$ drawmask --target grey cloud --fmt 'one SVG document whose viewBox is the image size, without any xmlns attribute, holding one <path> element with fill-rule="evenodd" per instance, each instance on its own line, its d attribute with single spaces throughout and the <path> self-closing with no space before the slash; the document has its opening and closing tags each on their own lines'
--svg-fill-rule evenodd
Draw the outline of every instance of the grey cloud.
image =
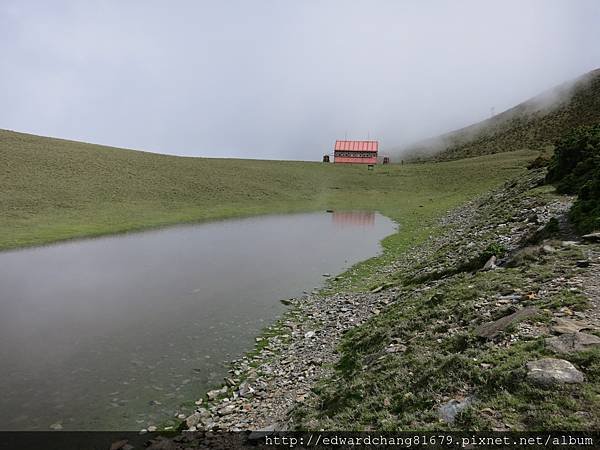
<svg viewBox="0 0 600 450">
<path fill-rule="evenodd" d="M 0 128 L 181 155 L 319 160 L 337 138 L 378 138 L 384 150 L 454 129 L 488 117 L 493 106 L 497 113 L 564 81 L 600 66 L 600 3 L 595 0 L 412 1 L 382 0 L 281 1 L 271 0 L 191 1 L 42 1 L 4 0 L 0 5 L 0 104 Z"/>
</svg>

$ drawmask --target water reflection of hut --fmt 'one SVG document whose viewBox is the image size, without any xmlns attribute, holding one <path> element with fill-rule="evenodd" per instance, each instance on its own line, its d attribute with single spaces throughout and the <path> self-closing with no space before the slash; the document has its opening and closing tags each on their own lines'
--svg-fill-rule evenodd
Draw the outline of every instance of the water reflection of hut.
<svg viewBox="0 0 600 450">
<path fill-rule="evenodd" d="M 328 163 L 330 162 L 330 158 L 329 155 L 324 155 L 323 157 L 323 161 L 324 163 Z"/>
<path fill-rule="evenodd" d="M 374 226 L 375 222 L 375 213 L 367 211 L 360 211 L 340 212 L 334 211 L 332 215 L 333 219 L 333 223 L 337 226 L 345 227 L 346 226 L 353 226 L 370 227 Z"/>
</svg>

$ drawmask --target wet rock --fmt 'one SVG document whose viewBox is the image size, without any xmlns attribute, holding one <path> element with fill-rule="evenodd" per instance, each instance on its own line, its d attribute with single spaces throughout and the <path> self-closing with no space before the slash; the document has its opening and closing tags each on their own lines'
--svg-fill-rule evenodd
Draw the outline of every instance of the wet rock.
<svg viewBox="0 0 600 450">
<path fill-rule="evenodd" d="M 59 431 L 63 429 L 63 428 L 62 424 L 57 422 L 57 423 L 52 424 L 48 427 L 51 429 L 55 431 Z"/>
<path fill-rule="evenodd" d="M 517 311 L 507 316 L 505 316 L 495 321 L 480 325 L 475 331 L 476 335 L 482 338 L 492 339 L 511 324 L 518 321 L 538 315 L 540 312 L 536 307 L 528 307 Z"/>
<path fill-rule="evenodd" d="M 191 415 L 187 417 L 186 422 L 186 426 L 187 424 L 188 428 L 195 426 L 199 423 L 200 423 L 201 416 L 200 415 L 198 412 L 196 412 Z"/>
<path fill-rule="evenodd" d="M 560 359 L 548 358 L 543 359 L 527 363 L 527 368 L 529 371 L 527 375 L 528 380 L 535 384 L 542 386 L 551 386 L 557 384 L 578 384 L 584 381 L 583 374 L 578 370 L 568 361 Z"/>
<path fill-rule="evenodd" d="M 575 332 L 573 333 L 563 334 L 559 336 L 546 339 L 546 344 L 548 348 L 557 353 L 572 353 L 600 346 L 600 337 L 597 336 L 579 332 Z"/>
<path fill-rule="evenodd" d="M 207 409 L 203 408 L 198 408 L 196 412 L 196 413 L 200 415 L 201 419 L 205 418 L 210 416 L 210 413 Z"/>
<path fill-rule="evenodd" d="M 157 431 L 157 427 L 153 425 L 147 427 L 148 432 L 153 432 Z"/>
<path fill-rule="evenodd" d="M 473 397 L 467 397 L 463 399 L 453 399 L 439 407 L 438 412 L 440 419 L 449 424 L 453 423 L 457 415 L 471 405 L 473 401 Z"/>
<path fill-rule="evenodd" d="M 225 386 L 220 389 L 212 390 L 208 392 L 207 393 L 208 400 L 212 401 L 219 397 L 219 396 L 224 395 L 227 391 L 227 386 L 226 388 Z"/>
</svg>

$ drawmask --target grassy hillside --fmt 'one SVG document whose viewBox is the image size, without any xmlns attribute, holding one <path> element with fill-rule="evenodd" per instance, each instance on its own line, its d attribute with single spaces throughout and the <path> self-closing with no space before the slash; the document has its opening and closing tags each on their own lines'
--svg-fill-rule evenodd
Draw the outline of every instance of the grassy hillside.
<svg viewBox="0 0 600 450">
<path fill-rule="evenodd" d="M 439 430 L 506 431 L 597 430 L 600 426 L 600 343 L 597 317 L 600 288 L 599 275 L 600 244 L 575 244 L 571 241 L 569 228 L 552 219 L 567 212 L 570 200 L 557 194 L 550 186 L 539 186 L 545 171 L 536 170 L 450 215 L 440 234 L 404 254 L 389 267 L 387 290 L 362 295 L 337 303 L 357 317 L 363 304 L 378 308 L 366 321 L 345 333 L 338 348 L 340 357 L 333 370 L 312 389 L 310 401 L 297 407 L 294 415 L 300 428 L 311 430 Z M 573 382 L 544 378 L 541 382 L 532 366 L 548 359 L 574 365 L 581 377 Z M 579 337 L 593 341 L 596 345 L 556 345 Z M 497 267 L 479 271 L 491 252 L 497 259 Z M 331 314 L 326 319 L 318 318 L 327 326 L 334 321 Z M 326 333 L 311 323 L 306 328 Z M 336 304 L 336 297 L 331 297 L 327 303 Z"/>
<path fill-rule="evenodd" d="M 416 158 L 432 158 L 446 160 L 524 149 L 542 149 L 553 144 L 555 140 L 574 127 L 582 125 L 592 125 L 600 122 L 600 68 L 575 79 L 556 87 L 491 118 L 470 126 L 419 143 L 402 150 Z"/>
<path fill-rule="evenodd" d="M 39 244 L 70 238 L 99 235 L 170 224 L 266 213 L 274 213 L 332 208 L 357 209 L 377 209 L 401 222 L 407 232 L 446 210 L 522 171 L 525 162 L 534 155 L 524 152 L 443 163 L 380 166 L 371 172 L 364 167 L 298 162 L 192 158 L 169 156 L 88 144 L 0 130 L 0 249 Z M 402 239 L 412 239 L 408 233 Z"/>
</svg>

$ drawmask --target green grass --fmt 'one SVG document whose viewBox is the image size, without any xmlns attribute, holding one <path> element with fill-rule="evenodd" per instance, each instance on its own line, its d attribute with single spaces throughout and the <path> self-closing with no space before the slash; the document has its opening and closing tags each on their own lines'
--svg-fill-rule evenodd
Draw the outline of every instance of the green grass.
<svg viewBox="0 0 600 450">
<path fill-rule="evenodd" d="M 345 333 L 338 348 L 340 358 L 330 374 L 313 386 L 313 397 L 292 412 L 298 429 L 398 431 L 403 430 L 470 430 L 477 431 L 509 428 L 518 431 L 561 430 L 596 430 L 600 425 L 600 349 L 558 356 L 546 346 L 547 327 L 554 315 L 565 308 L 583 312 L 592 306 L 583 294 L 552 282 L 559 277 L 569 281 L 585 272 L 575 266 L 584 254 L 580 248 L 560 245 L 565 236 L 558 231 L 560 240 L 543 241 L 556 249 L 550 253 L 541 251 L 541 239 L 523 241 L 524 248 L 508 255 L 515 263 L 494 271 L 453 270 L 461 266 L 460 259 L 445 268 L 442 278 L 420 280 L 412 275 L 425 266 L 434 268 L 446 261 L 446 256 L 464 251 L 469 238 L 457 237 L 455 242 L 440 246 L 423 263 L 413 261 L 387 277 L 396 286 L 391 296 L 395 301 L 362 324 Z M 521 192 L 513 191 L 504 199 L 489 198 L 480 206 L 478 228 L 492 224 L 490 234 L 482 233 L 473 238 L 480 242 L 485 254 L 505 252 L 504 247 L 496 243 L 483 247 L 492 238 L 497 239 L 496 225 L 506 222 L 505 214 L 513 214 L 515 222 L 519 222 L 518 213 L 527 205 L 539 205 L 555 201 L 558 197 L 553 189 L 538 187 Z M 554 386 L 551 390 L 526 382 L 526 363 L 543 357 L 566 358 L 585 374 L 586 382 L 581 385 Z M 520 293 L 519 307 L 535 306 L 540 311 L 538 315 L 511 324 L 503 330 L 496 342 L 477 337 L 476 328 L 515 311 L 514 304 L 499 301 L 499 295 Z M 473 404 L 457 417 L 453 424 L 441 422 L 437 408 L 452 398 L 461 398 L 473 395 Z M 403 352 L 389 353 L 385 349 L 392 343 L 400 343 L 405 347 Z M 530 334 L 519 331 L 523 323 L 540 331 Z"/>
<path fill-rule="evenodd" d="M 43 244 L 60 240 L 109 234 L 186 222 L 195 222 L 270 213 L 282 213 L 329 209 L 352 209 L 377 210 L 401 223 L 401 231 L 383 242 L 389 257 L 429 235 L 427 225 L 442 213 L 520 173 L 536 153 L 521 151 L 449 162 L 378 166 L 371 172 L 363 166 L 340 166 L 322 163 L 177 157 L 101 146 L 0 130 L 0 249 Z"/>
<path fill-rule="evenodd" d="M 568 278 L 575 276 L 574 263 L 578 256 L 562 247 L 558 253 L 539 263 L 496 271 L 465 273 L 444 281 L 433 290 L 404 291 L 397 297 L 401 300 L 346 334 L 340 347 L 341 358 L 331 376 L 321 381 L 313 390 L 317 398 L 310 405 L 297 408 L 294 414 L 300 428 L 334 430 L 489 430 L 508 423 L 513 430 L 528 431 L 556 429 L 595 430 L 600 424 L 597 412 L 600 407 L 600 350 L 596 349 L 569 355 L 568 359 L 584 371 L 587 382 L 583 385 L 563 386 L 546 389 L 526 383 L 526 362 L 545 357 L 558 357 L 545 346 L 543 337 L 520 339 L 512 345 L 494 345 L 476 337 L 474 331 L 478 324 L 497 319 L 512 311 L 495 308 L 492 303 L 482 307 L 482 301 L 504 290 L 522 289 L 526 293 L 532 288 L 532 281 L 542 267 L 552 266 L 554 271 Z M 466 410 L 452 426 L 441 422 L 437 414 L 438 406 L 451 398 L 469 394 L 475 394 L 475 406 Z M 523 301 L 524 306 L 535 306 L 544 310 L 543 315 L 525 322 L 540 323 L 549 320 L 550 312 L 567 305 L 572 307 L 576 295 L 560 292 L 554 296 Z M 392 341 L 405 343 L 408 349 L 402 353 L 385 353 L 385 347 Z M 504 331 L 505 336 L 516 331 L 513 324 Z M 489 317 L 483 314 L 485 309 L 493 314 Z"/>
</svg>

